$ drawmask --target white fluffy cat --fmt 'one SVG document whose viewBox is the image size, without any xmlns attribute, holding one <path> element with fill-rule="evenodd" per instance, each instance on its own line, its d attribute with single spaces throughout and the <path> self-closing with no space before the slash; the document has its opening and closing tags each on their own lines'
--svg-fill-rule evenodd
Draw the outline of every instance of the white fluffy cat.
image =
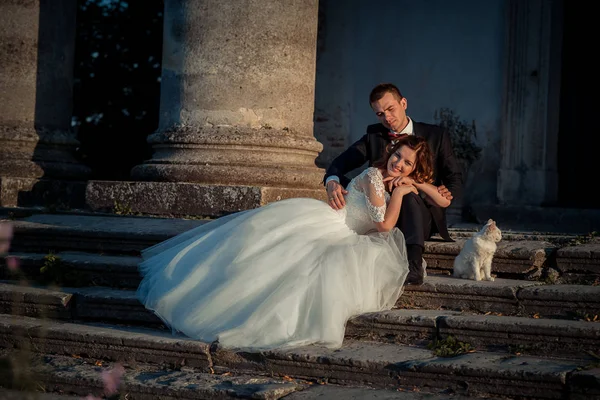
<svg viewBox="0 0 600 400">
<path fill-rule="evenodd" d="M 495 221 L 489 219 L 482 229 L 466 241 L 458 256 L 454 259 L 453 275 L 459 278 L 470 279 L 478 281 L 483 280 L 493 281 L 494 279 L 491 274 L 492 259 L 497 248 L 497 244 L 502 238 L 501 231 L 496 225 Z"/>
</svg>

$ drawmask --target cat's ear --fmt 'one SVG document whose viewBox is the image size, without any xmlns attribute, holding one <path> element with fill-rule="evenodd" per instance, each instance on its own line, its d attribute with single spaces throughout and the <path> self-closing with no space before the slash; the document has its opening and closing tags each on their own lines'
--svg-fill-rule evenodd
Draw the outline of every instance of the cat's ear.
<svg viewBox="0 0 600 400">
<path fill-rule="evenodd" d="M 490 225 L 494 223 L 495 222 L 491 219 L 488 219 L 487 223 L 486 224 L 486 225 Z"/>
</svg>

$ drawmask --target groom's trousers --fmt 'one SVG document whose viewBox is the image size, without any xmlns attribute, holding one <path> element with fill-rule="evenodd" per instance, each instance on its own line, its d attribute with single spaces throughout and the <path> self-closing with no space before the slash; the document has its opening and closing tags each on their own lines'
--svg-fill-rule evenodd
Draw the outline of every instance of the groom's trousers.
<svg viewBox="0 0 600 400">
<path fill-rule="evenodd" d="M 396 225 L 402 232 L 405 238 L 407 249 L 407 256 L 409 264 L 409 272 L 406 283 L 422 284 L 425 273 L 423 263 L 424 242 L 431 237 L 433 220 L 431 213 L 424 201 L 419 195 L 412 193 L 404 195 L 402 202 L 401 211 Z"/>
<path fill-rule="evenodd" d="M 424 201 L 418 194 L 410 193 L 403 196 L 400 214 L 396 226 L 402 231 L 407 245 L 418 245 L 424 248 L 424 242 L 431 237 L 433 220 L 431 213 Z"/>
</svg>

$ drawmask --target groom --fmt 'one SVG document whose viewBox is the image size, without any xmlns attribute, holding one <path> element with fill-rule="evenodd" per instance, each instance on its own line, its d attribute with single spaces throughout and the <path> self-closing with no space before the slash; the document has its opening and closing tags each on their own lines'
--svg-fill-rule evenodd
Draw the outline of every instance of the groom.
<svg viewBox="0 0 600 400">
<path fill-rule="evenodd" d="M 406 115 L 407 101 L 396 86 L 390 83 L 384 83 L 376 86 L 371 92 L 369 102 L 380 123 L 368 126 L 366 134 L 333 160 L 324 177 L 330 206 L 336 210 L 345 207 L 344 194 L 348 193 L 345 189 L 350 180 L 346 174 L 368 162 L 369 166 L 383 156 L 386 146 L 394 141 L 398 136 L 406 134 L 424 137 L 427 141 L 432 152 L 434 167 L 434 183 L 442 195 L 450 200 L 459 194 L 462 187 L 463 179 L 461 171 L 454 155 L 448 132 L 439 126 L 414 121 Z M 418 195 L 411 193 L 404 196 L 399 218 L 396 226 L 403 232 L 406 241 L 409 266 L 409 272 L 406 283 L 413 284 L 422 284 L 425 271 L 423 260 L 424 242 L 437 232 L 445 241 L 453 241 L 448 234 L 445 209 L 430 204 Z"/>
</svg>

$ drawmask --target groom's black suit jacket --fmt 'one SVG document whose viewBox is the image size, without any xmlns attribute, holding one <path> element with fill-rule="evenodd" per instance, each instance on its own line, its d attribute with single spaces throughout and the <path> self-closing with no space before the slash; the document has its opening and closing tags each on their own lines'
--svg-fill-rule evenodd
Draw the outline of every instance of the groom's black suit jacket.
<svg viewBox="0 0 600 400">
<path fill-rule="evenodd" d="M 448 132 L 440 126 L 413 121 L 413 133 L 426 139 L 432 152 L 434 167 L 434 185 L 445 185 L 456 200 L 461 197 L 463 180 L 461 169 L 455 157 Z M 339 176 L 341 185 L 346 187 L 350 180 L 344 175 L 368 162 L 369 166 L 383 157 L 386 147 L 391 141 L 388 134 L 389 130 L 379 123 L 367 126 L 367 133 L 336 158 L 332 162 L 325 174 L 324 181 L 331 175 Z M 451 240 L 448 234 L 446 218 L 446 209 L 426 203 L 435 223 L 437 230 L 445 240 Z"/>
</svg>

